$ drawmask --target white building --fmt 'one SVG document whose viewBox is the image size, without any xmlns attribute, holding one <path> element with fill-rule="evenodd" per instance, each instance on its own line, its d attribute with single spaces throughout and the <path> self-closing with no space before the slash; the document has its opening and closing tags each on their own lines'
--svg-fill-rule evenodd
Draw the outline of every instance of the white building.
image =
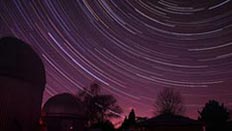
<svg viewBox="0 0 232 131">
<path fill-rule="evenodd" d="M 0 38 L 0 131 L 34 131 L 39 130 L 39 125 L 38 121 L 40 116 L 41 108 L 42 97 L 46 82 L 44 66 L 40 58 L 29 45 L 18 39 L 10 37 Z"/>
</svg>

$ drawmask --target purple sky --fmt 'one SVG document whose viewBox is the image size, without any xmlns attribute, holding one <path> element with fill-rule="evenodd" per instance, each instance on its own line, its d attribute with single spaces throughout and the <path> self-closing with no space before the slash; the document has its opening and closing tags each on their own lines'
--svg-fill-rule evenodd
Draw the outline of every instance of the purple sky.
<svg viewBox="0 0 232 131">
<path fill-rule="evenodd" d="M 17 37 L 32 45 L 35 50 L 40 54 L 46 66 L 47 83 L 46 90 L 44 94 L 44 102 L 53 95 L 64 92 L 76 93 L 94 81 L 102 82 L 103 92 L 112 94 L 117 98 L 119 103 L 123 108 L 125 114 L 127 114 L 131 108 L 135 108 L 137 115 L 142 116 L 151 116 L 156 95 L 161 89 L 169 87 L 174 88 L 182 93 L 186 108 L 186 115 L 197 119 L 197 111 L 210 99 L 215 99 L 224 103 L 228 107 L 232 107 L 232 31 L 232 0 L 226 0 L 133 0 L 67 0 L 43 1 L 39 2 L 28 0 L 21 1 L 17 0 L 0 0 L 0 36 L 12 35 Z"/>
</svg>

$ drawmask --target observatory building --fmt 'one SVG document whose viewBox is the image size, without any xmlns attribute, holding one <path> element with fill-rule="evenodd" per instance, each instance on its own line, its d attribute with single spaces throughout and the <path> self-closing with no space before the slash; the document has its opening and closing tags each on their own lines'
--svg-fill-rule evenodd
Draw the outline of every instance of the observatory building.
<svg viewBox="0 0 232 131">
<path fill-rule="evenodd" d="M 38 121 L 40 116 L 41 108 L 42 97 L 46 82 L 44 66 L 41 59 L 29 45 L 22 41 L 16 38 L 10 37 L 5 37 L 0 39 L 0 100 L 0 131 L 34 131 L 39 130 L 39 125 Z"/>
<path fill-rule="evenodd" d="M 42 118 L 44 122 L 45 127 L 47 131 L 83 131 L 84 129 L 84 110 L 82 104 L 76 97 L 72 95 L 67 93 L 62 93 L 64 94 L 59 94 L 54 96 L 47 101 L 44 106 L 42 111 L 43 113 Z"/>
</svg>

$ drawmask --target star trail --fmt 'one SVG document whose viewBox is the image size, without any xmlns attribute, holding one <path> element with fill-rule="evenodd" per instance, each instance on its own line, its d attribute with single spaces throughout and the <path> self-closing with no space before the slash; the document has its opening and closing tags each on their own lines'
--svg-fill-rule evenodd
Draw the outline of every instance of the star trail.
<svg viewBox="0 0 232 131">
<path fill-rule="evenodd" d="M 113 94 L 117 98 L 126 115 L 131 108 L 135 108 L 136 112 L 139 116 L 151 116 L 156 95 L 161 89 L 169 87 L 179 90 L 183 95 L 186 108 L 186 114 L 191 117 L 197 118 L 197 111 L 210 99 L 215 99 L 225 103 L 226 106 L 232 107 L 232 15 L 232 0 L 135 0 L 37 0 L 0 0 L 0 36 L 15 36 L 29 43 L 40 55 L 44 62 L 46 68 L 47 84 L 44 96 L 44 102 L 52 96 L 59 93 L 68 92 L 75 94 L 79 91 L 88 86 L 91 82 L 96 81 L 100 82 L 104 92 Z"/>
</svg>

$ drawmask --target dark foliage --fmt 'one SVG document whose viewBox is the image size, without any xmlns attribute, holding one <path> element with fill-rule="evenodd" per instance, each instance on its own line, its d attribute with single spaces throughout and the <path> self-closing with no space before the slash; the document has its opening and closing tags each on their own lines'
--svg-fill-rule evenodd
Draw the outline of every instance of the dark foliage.
<svg viewBox="0 0 232 131">
<path fill-rule="evenodd" d="M 90 128 L 93 129 L 101 129 L 101 131 L 115 131 L 114 126 L 109 120 L 105 120 L 107 121 L 100 122 L 96 124 L 95 124 Z"/>
<path fill-rule="evenodd" d="M 136 119 L 135 113 L 133 108 L 129 114 L 128 121 L 130 125 L 134 125 L 136 121 L 135 119 Z"/>
<path fill-rule="evenodd" d="M 209 102 L 205 104 L 205 106 L 201 112 L 199 110 L 199 120 L 200 120 L 205 123 L 207 131 L 213 131 L 218 129 L 222 130 L 226 123 L 226 122 L 229 118 L 229 114 L 228 110 L 223 104 L 219 104 L 219 102 L 214 100 L 210 100 Z"/>
<path fill-rule="evenodd" d="M 129 115 L 128 119 L 126 116 L 120 128 L 123 129 L 128 129 L 130 127 L 135 125 L 136 123 L 136 116 L 134 110 L 135 109 L 132 109 L 129 114 Z"/>
<path fill-rule="evenodd" d="M 85 110 L 86 122 L 88 127 L 98 123 L 101 123 L 111 118 L 115 118 L 120 117 L 120 113 L 122 113 L 122 109 L 120 107 L 117 103 L 117 100 L 111 95 L 100 94 L 100 86 L 97 84 L 95 83 L 91 85 L 90 88 L 86 89 L 87 90 L 81 91 L 78 95 L 78 99 L 79 99 L 83 102 Z"/>
</svg>

